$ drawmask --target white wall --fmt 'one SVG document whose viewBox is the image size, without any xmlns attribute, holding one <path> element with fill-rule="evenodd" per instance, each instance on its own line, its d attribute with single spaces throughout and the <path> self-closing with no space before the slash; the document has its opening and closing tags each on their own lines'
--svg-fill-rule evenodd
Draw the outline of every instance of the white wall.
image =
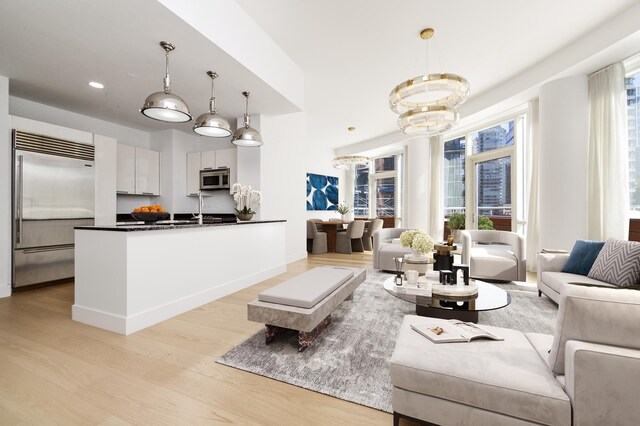
<svg viewBox="0 0 640 426">
<path fill-rule="evenodd" d="M 586 238 L 587 232 L 586 211 L 587 207 L 588 103 L 588 80 L 586 75 L 578 75 L 553 81 L 542 86 L 539 95 L 539 120 L 540 132 L 539 163 L 541 167 L 539 174 L 539 230 L 541 248 L 556 248 L 570 250 L 576 240 Z"/>
<path fill-rule="evenodd" d="M 262 220 L 275 219 L 286 219 L 286 259 L 287 263 L 306 257 L 306 218 L 305 201 L 306 185 L 305 181 L 308 162 L 314 163 L 319 160 L 310 155 L 307 144 L 307 126 L 306 113 L 294 113 L 277 116 L 262 116 L 261 128 L 264 144 L 261 148 L 252 148 L 259 152 L 261 161 L 260 172 L 260 189 L 263 195 L 263 201 L 261 209 L 261 216 Z"/>
<path fill-rule="evenodd" d="M 8 297 L 11 293 L 11 281 L 12 217 L 11 197 L 12 155 L 10 132 L 9 105 L 9 79 L 0 75 L 0 243 L 0 297 Z"/>
</svg>

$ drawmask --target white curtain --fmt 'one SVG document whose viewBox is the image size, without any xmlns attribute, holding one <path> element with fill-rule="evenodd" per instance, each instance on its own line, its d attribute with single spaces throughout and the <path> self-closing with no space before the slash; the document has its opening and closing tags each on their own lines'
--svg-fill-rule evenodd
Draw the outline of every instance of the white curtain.
<svg viewBox="0 0 640 426">
<path fill-rule="evenodd" d="M 527 129 L 526 152 L 525 160 L 527 165 L 527 178 L 529 193 L 526 232 L 526 266 L 528 271 L 535 272 L 537 269 L 537 254 L 539 250 L 538 212 L 539 204 L 538 184 L 539 164 L 539 99 L 537 98 L 530 101 L 528 105 L 527 120 Z"/>
<path fill-rule="evenodd" d="M 441 241 L 444 234 L 444 185 L 443 181 L 444 141 L 442 135 L 429 138 L 430 160 L 430 178 L 429 201 L 428 234 L 432 236 L 435 241 Z"/>
<path fill-rule="evenodd" d="M 620 63 L 615 63 L 589 77 L 589 118 L 588 183 L 587 234 L 590 239 L 603 241 L 609 238 L 628 239 L 629 210 L 628 163 L 628 142 L 625 73 L 624 66 Z"/>
</svg>

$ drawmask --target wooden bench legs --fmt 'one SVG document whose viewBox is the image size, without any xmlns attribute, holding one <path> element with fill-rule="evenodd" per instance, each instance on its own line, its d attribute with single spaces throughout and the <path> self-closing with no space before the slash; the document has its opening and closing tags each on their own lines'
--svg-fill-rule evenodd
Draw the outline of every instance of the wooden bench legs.
<svg viewBox="0 0 640 426">
<path fill-rule="evenodd" d="M 316 339 L 331 323 L 331 315 L 327 315 L 311 332 L 298 331 L 298 352 L 304 352 Z M 265 338 L 266 344 L 273 342 L 280 334 L 289 329 L 267 324 L 265 326 Z"/>
</svg>

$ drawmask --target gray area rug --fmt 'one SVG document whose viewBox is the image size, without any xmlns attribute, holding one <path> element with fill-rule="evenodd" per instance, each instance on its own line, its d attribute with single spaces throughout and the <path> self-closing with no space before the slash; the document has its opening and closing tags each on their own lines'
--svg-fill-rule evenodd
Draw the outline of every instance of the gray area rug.
<svg viewBox="0 0 640 426">
<path fill-rule="evenodd" d="M 367 278 L 356 290 L 354 300 L 344 302 L 332 313 L 332 324 L 319 337 L 309 349 L 302 353 L 297 353 L 297 333 L 293 332 L 266 346 L 263 332 L 257 333 L 219 358 L 216 362 L 383 411 L 391 413 L 391 393 L 392 387 L 389 375 L 389 361 L 394 348 L 398 330 L 405 315 L 415 314 L 415 305 L 401 300 L 387 293 L 381 284 L 392 275 L 373 270 L 367 270 Z M 511 293 L 512 303 L 504 309 L 479 313 L 479 323 L 515 329 L 525 332 L 553 333 L 557 311 L 557 306 L 545 297 L 539 298 L 535 287 L 510 284 L 497 284 Z"/>
</svg>

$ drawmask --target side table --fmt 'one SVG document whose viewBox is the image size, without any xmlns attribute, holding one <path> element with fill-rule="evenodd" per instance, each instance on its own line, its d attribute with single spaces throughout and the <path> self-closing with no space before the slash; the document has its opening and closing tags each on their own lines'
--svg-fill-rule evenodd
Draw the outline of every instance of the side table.
<svg viewBox="0 0 640 426">
<path fill-rule="evenodd" d="M 454 261 L 454 258 L 452 252 L 457 250 L 457 245 L 451 245 L 451 246 L 444 244 L 435 244 L 434 247 L 435 252 L 433 256 L 435 261 L 434 268 L 433 266 L 434 271 L 445 270 L 452 270 Z"/>
</svg>

